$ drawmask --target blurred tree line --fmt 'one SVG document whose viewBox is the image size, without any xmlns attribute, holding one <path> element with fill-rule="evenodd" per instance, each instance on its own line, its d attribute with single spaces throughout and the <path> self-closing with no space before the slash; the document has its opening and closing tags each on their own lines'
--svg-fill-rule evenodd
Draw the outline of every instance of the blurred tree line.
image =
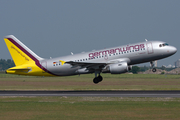
<svg viewBox="0 0 180 120">
<path fill-rule="evenodd" d="M 6 59 L 0 59 L 0 71 L 3 71 L 11 67 L 14 67 L 15 65 L 13 60 L 9 59 L 5 60 Z"/>
<path fill-rule="evenodd" d="M 150 67 L 144 66 L 145 67 L 132 66 L 132 70 L 129 72 L 132 72 L 134 74 L 138 74 L 138 72 L 144 72 L 150 69 Z"/>
<path fill-rule="evenodd" d="M 138 74 L 138 72 L 144 72 L 150 69 L 153 69 L 151 67 L 143 66 L 144 67 L 132 66 L 132 70 L 129 71 L 132 72 L 134 74 Z M 155 68 L 167 71 L 170 71 L 176 68 L 167 68 L 163 66 L 161 67 L 157 67 Z"/>
</svg>

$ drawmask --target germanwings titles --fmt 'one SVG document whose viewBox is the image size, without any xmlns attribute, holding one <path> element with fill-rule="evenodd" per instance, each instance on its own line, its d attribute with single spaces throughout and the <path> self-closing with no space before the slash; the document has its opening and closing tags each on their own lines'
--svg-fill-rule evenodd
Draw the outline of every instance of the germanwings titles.
<svg viewBox="0 0 180 120">
<path fill-rule="evenodd" d="M 42 76 L 65 76 L 82 74 L 95 73 L 95 77 L 92 81 L 96 84 L 102 81 L 103 79 L 100 73 L 104 73 L 119 74 L 127 72 L 132 69 L 132 65 L 146 62 L 150 62 L 153 72 L 156 72 L 156 68 L 154 66 L 154 61 L 168 57 L 176 53 L 177 49 L 174 47 L 169 45 L 165 42 L 159 41 L 147 41 L 139 43 L 126 45 L 117 47 L 99 50 L 91 52 L 87 52 L 78 54 L 74 54 L 67 56 L 48 59 L 42 58 L 37 55 L 21 42 L 17 38 L 12 35 L 7 35 L 9 36 L 4 37 L 5 42 L 14 61 L 15 67 L 10 68 L 6 70 L 6 73 L 11 74 L 25 75 Z"/>
<path fill-rule="evenodd" d="M 134 50 L 138 50 L 143 48 L 146 46 L 143 44 L 139 44 L 141 45 L 137 45 L 131 46 L 127 45 L 126 47 L 121 48 L 117 48 L 108 50 L 102 51 L 91 53 L 89 55 L 90 58 L 97 57 L 102 55 L 111 54 L 123 52 Z"/>
</svg>

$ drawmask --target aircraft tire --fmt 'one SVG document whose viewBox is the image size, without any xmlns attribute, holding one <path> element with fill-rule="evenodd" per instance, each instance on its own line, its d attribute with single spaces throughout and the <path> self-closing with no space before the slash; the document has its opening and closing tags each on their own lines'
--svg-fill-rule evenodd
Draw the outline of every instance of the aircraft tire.
<svg viewBox="0 0 180 120">
<path fill-rule="evenodd" d="M 96 84 L 102 81 L 103 80 L 102 76 L 97 76 L 99 77 L 95 77 L 93 80 L 94 83 Z"/>
<path fill-rule="evenodd" d="M 98 77 L 95 77 L 93 80 L 93 81 L 95 84 L 99 83 Z"/>
<path fill-rule="evenodd" d="M 156 68 L 154 68 L 153 67 L 152 72 L 156 72 Z"/>
<path fill-rule="evenodd" d="M 99 75 L 98 78 L 100 83 L 103 79 L 103 77 Z"/>
</svg>

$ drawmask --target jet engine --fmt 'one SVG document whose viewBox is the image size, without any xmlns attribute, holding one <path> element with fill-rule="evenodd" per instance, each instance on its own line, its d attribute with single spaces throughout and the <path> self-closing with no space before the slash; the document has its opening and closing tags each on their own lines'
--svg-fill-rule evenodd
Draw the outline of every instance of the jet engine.
<svg viewBox="0 0 180 120">
<path fill-rule="evenodd" d="M 109 73 L 113 74 L 119 74 L 127 72 L 132 69 L 132 66 L 128 66 L 127 62 L 121 62 L 119 63 L 111 64 L 106 67 L 106 70 L 103 70 L 103 73 L 111 72 Z"/>
</svg>

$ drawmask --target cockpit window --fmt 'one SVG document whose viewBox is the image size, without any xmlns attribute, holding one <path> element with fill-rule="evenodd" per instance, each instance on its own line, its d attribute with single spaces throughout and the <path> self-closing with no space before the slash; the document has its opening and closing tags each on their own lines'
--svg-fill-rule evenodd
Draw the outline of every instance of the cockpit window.
<svg viewBox="0 0 180 120">
<path fill-rule="evenodd" d="M 163 44 L 159 44 L 159 48 L 160 47 L 168 46 L 170 44 L 164 43 Z"/>
<path fill-rule="evenodd" d="M 167 43 L 165 43 L 165 46 L 169 46 L 169 44 Z"/>
</svg>

